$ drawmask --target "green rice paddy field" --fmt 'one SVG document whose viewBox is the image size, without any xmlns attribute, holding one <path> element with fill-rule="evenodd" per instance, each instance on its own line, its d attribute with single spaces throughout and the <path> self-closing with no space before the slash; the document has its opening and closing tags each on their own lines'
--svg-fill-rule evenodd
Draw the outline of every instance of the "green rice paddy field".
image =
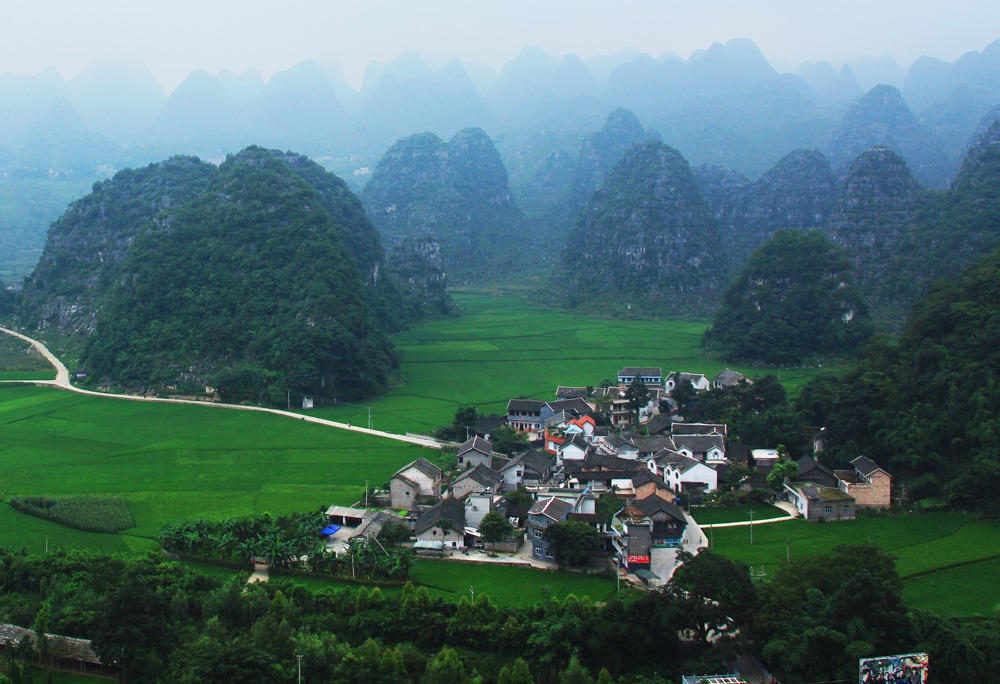
<svg viewBox="0 0 1000 684">
<path fill-rule="evenodd" d="M 202 406 L 167 405 L 82 396 L 53 389 L 0 384 L 0 545 L 39 551 L 57 546 L 136 554 L 156 546 L 151 539 L 160 523 L 177 518 L 219 518 L 265 511 L 277 514 L 357 501 L 366 480 L 381 484 L 401 465 L 421 455 L 435 455 L 421 448 L 272 415 Z M 399 432 L 427 432 L 450 421 L 458 404 L 477 404 L 484 412 L 502 412 L 509 397 L 552 398 L 557 385 L 597 385 L 624 365 L 651 365 L 712 375 L 724 366 L 701 357 L 697 346 L 705 322 L 602 320 L 526 304 L 515 299 L 464 293 L 456 298 L 467 315 L 418 326 L 395 338 L 403 358 L 405 385 L 364 405 L 341 405 L 316 411 L 323 416 L 365 425 L 371 406 L 375 428 Z M 839 544 L 871 540 L 899 556 L 908 602 L 947 615 L 985 615 L 1000 603 L 1000 589 L 989 579 L 999 570 L 1000 526 L 957 513 L 863 519 L 846 523 L 809 524 L 799 521 L 754 526 L 754 546 L 750 547 L 747 527 L 714 530 L 712 538 L 718 551 L 772 571 L 784 560 L 788 537 L 793 557 L 823 552 Z M 420 562 L 414 576 L 442 595 L 463 596 L 471 583 L 498 601 L 533 602 L 540 587 L 548 585 L 556 596 L 569 592 L 601 599 L 610 591 L 610 580 L 552 573 L 528 582 L 529 569 Z M 128 504 L 137 526 L 119 535 L 87 533 L 21 514 L 9 506 L 10 497 L 29 495 L 60 497 L 90 495 L 122 497 Z M 0 353 L 0 379 L 53 377 L 33 361 L 21 367 L 25 353 L 15 345 Z M 781 379 L 792 392 L 819 371 L 815 369 L 781 372 Z"/>
<path fill-rule="evenodd" d="M 498 605 L 528 607 L 550 596 L 562 599 L 571 594 L 581 597 L 588 596 L 593 602 L 607 600 L 616 590 L 616 580 L 606 575 L 586 575 L 565 571 L 543 571 L 524 566 L 440 560 L 422 558 L 417 560 L 410 572 L 411 581 L 427 588 L 430 595 L 457 602 L 461 597 L 471 598 L 472 591 L 478 596 L 489 596 L 492 602 Z M 316 590 L 332 587 L 356 587 L 357 585 L 325 579 L 296 576 L 284 576 L 280 578 Z M 401 592 L 401 588 L 388 587 L 381 590 L 389 595 Z M 622 591 L 629 587 L 623 584 Z"/>
<path fill-rule="evenodd" d="M 903 580 L 904 597 L 909 605 L 943 615 L 956 616 L 996 615 L 1000 610 L 1000 588 L 995 581 L 1000 565 L 1000 523 L 961 513 L 940 512 L 936 513 L 864 517 L 853 521 L 818 523 L 795 520 L 754 526 L 752 546 L 748 527 L 720 528 L 704 532 L 717 551 L 771 574 L 784 563 L 789 551 L 792 559 L 826 552 L 838 545 L 872 542 L 897 557 L 897 568 Z"/>
<path fill-rule="evenodd" d="M 625 365 L 660 366 L 664 373 L 675 370 L 704 373 L 710 377 L 722 370 L 726 364 L 703 358 L 698 344 L 708 321 L 634 321 L 599 319 L 526 303 L 514 298 L 465 293 L 454 296 L 465 315 L 417 326 L 393 338 L 402 355 L 405 384 L 380 399 L 361 405 L 345 405 L 319 410 L 321 416 L 366 425 L 370 405 L 376 429 L 425 432 L 451 422 L 456 408 L 463 404 L 476 404 L 483 413 L 503 413 L 509 398 L 553 399 L 557 385 L 595 386 L 605 379 L 616 379 L 617 371 Z M 781 379 L 792 392 L 816 374 L 819 369 L 780 370 Z M 733 367 L 748 374 L 780 373 L 777 369 Z"/>
</svg>

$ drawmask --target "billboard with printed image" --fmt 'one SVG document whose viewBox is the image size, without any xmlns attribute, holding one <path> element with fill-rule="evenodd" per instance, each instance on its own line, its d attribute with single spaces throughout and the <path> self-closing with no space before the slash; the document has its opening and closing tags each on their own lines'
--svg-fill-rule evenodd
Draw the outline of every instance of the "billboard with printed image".
<svg viewBox="0 0 1000 684">
<path fill-rule="evenodd" d="M 928 653 L 912 653 L 902 655 L 886 656 L 861 659 L 859 663 L 859 684 L 924 684 L 929 682 Z"/>
</svg>

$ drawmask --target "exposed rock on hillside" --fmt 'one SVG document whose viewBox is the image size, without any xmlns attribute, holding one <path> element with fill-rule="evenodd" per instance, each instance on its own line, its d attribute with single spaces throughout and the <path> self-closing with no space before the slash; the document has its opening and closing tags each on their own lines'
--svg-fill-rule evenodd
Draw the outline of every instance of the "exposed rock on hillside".
<svg viewBox="0 0 1000 684">
<path fill-rule="evenodd" d="M 22 298 L 22 320 L 29 328 L 63 335 L 88 335 L 94 331 L 96 315 L 107 290 L 118 277 L 118 271 L 138 230 L 160 211 L 188 202 L 206 189 L 215 175 L 215 167 L 196 158 L 179 156 L 144 168 L 120 171 L 113 179 L 96 184 L 90 194 L 74 203 L 51 227 L 46 245 L 37 267 L 25 283 Z"/>
<path fill-rule="evenodd" d="M 725 261 L 719 247 L 718 231 L 710 210 L 700 194 L 687 162 L 677 151 L 661 143 L 650 142 L 632 147 L 581 211 L 577 226 L 571 235 L 558 279 L 568 294 L 567 301 L 572 306 L 621 315 L 630 310 L 659 315 L 679 314 L 698 315 L 711 311 L 717 301 L 725 273 Z"/>
<path fill-rule="evenodd" d="M 836 203 L 837 185 L 826 158 L 816 150 L 796 150 L 786 156 L 755 182 L 750 183 L 740 175 L 709 167 L 701 167 L 696 174 L 700 186 L 718 221 L 723 248 L 732 267 L 737 268 L 745 262 L 751 252 L 766 241 L 778 230 L 788 228 L 804 229 L 825 227 Z"/>
<path fill-rule="evenodd" d="M 524 237 L 523 216 L 510 196 L 506 170 L 490 138 L 479 128 L 461 130 L 447 144 L 430 132 L 401 139 L 387 151 L 364 190 L 363 200 L 373 223 L 379 230 L 387 246 L 393 247 L 409 237 L 433 236 L 441 246 L 441 259 L 452 282 L 478 281 L 515 268 Z"/>
</svg>

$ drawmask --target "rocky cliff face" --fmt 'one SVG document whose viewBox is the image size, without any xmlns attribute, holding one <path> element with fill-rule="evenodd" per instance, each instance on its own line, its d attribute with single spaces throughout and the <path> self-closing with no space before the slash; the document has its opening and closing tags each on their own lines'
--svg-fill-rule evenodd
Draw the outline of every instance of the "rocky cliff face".
<svg viewBox="0 0 1000 684">
<path fill-rule="evenodd" d="M 101 299 L 112 284 L 137 232 L 158 212 L 189 201 L 205 190 L 215 175 L 215 167 L 192 157 L 175 157 L 143 168 L 119 172 L 113 179 L 96 184 L 90 194 L 72 204 L 62 216 L 52 224 L 42 256 L 36 268 L 24 285 L 21 308 L 23 322 L 30 328 L 64 335 L 89 334 L 94 331 L 97 310 Z"/>
<path fill-rule="evenodd" d="M 811 150 L 794 150 L 752 184 L 738 174 L 714 167 L 700 167 L 696 173 L 699 184 L 717 219 L 723 246 L 730 266 L 735 269 L 745 263 L 751 252 L 770 238 L 777 230 L 789 228 L 804 229 L 825 227 L 836 203 L 837 186 L 828 161 L 819 151 Z"/>
<path fill-rule="evenodd" d="M 632 311 L 662 315 L 677 314 L 698 315 L 710 312 L 718 301 L 721 286 L 725 279 L 725 260 L 720 250 L 718 230 L 709 208 L 702 197 L 686 160 L 675 150 L 661 143 L 650 142 L 631 147 L 581 212 L 576 229 L 571 235 L 558 279 L 570 305 L 622 315 Z"/>
<path fill-rule="evenodd" d="M 830 157 L 835 171 L 840 174 L 846 173 L 854 158 L 869 148 L 880 145 L 888 147 L 905 159 L 915 177 L 928 187 L 938 188 L 946 185 L 951 167 L 941 146 L 931 133 L 919 123 L 897 89 L 891 86 L 880 85 L 873 88 L 853 104 L 832 136 L 829 145 Z"/>
<path fill-rule="evenodd" d="M 451 280 L 459 282 L 480 281 L 505 270 L 515 268 L 524 237 L 523 216 L 511 197 L 506 170 L 491 140 L 482 130 L 473 128 L 460 131 L 447 144 L 430 132 L 401 139 L 387 151 L 364 190 L 362 201 L 388 247 L 393 247 L 407 238 L 433 236 L 441 246 L 441 258 Z"/>
<path fill-rule="evenodd" d="M 833 241 L 844 249 L 854 263 L 860 287 L 867 293 L 873 309 L 878 315 L 886 314 L 886 308 L 898 306 L 899 302 L 885 291 L 886 270 L 891 270 L 891 262 L 899 256 L 900 245 L 905 233 L 911 230 L 918 211 L 929 200 L 929 194 L 912 176 L 905 160 L 887 147 L 880 146 L 869 149 L 854 159 L 847 172 L 838 208 L 831 219 L 828 232 Z"/>
</svg>

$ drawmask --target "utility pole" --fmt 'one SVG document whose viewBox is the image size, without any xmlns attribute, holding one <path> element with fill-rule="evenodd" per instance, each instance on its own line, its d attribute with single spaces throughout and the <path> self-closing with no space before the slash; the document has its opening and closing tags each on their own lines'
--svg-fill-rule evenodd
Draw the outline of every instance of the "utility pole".
<svg viewBox="0 0 1000 684">
<path fill-rule="evenodd" d="M 475 603 L 475 599 L 474 586 L 470 585 L 470 589 L 471 599 L 473 604 Z"/>
<path fill-rule="evenodd" d="M 288 410 L 290 410 L 290 389 L 286 389 L 287 407 Z"/>
<path fill-rule="evenodd" d="M 302 680 L 302 661 L 303 655 L 297 653 L 296 657 L 298 662 L 298 684 L 301 684 Z"/>
<path fill-rule="evenodd" d="M 750 543 L 752 546 L 753 542 L 753 510 L 751 509 L 749 510 L 750 518 L 750 522 L 749 526 L 750 530 Z"/>
<path fill-rule="evenodd" d="M 369 502 L 368 496 L 369 488 L 369 480 L 365 479 L 365 508 L 368 508 Z"/>
<path fill-rule="evenodd" d="M 372 408 L 367 406 L 368 410 L 368 429 L 371 430 L 373 426 L 372 417 Z"/>
<path fill-rule="evenodd" d="M 790 562 L 790 537 L 786 535 L 786 562 Z"/>
</svg>

